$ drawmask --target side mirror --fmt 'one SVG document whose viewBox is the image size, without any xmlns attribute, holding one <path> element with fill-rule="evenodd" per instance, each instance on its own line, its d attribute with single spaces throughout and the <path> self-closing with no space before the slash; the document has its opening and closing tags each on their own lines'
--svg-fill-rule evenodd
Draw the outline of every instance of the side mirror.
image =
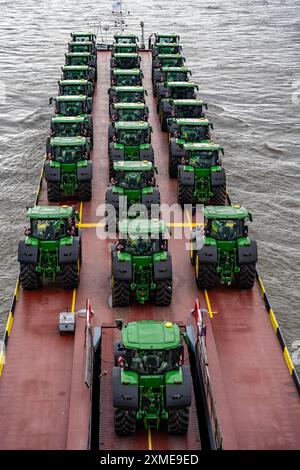
<svg viewBox="0 0 300 470">
<path fill-rule="evenodd" d="M 158 174 L 158 170 L 156 166 L 153 167 L 155 174 Z"/>
<path fill-rule="evenodd" d="M 208 111 L 208 105 L 209 104 L 205 103 L 205 107 Z"/>
<path fill-rule="evenodd" d="M 225 149 L 221 148 L 221 152 L 223 156 L 225 155 L 224 150 Z"/>
<path fill-rule="evenodd" d="M 122 319 L 116 319 L 115 321 L 117 329 L 122 330 L 123 324 L 123 323 Z"/>
<path fill-rule="evenodd" d="M 49 100 L 49 105 L 52 105 L 53 101 L 53 97 L 50 97 Z"/>
<path fill-rule="evenodd" d="M 214 128 L 212 122 L 211 124 L 210 122 L 210 126 L 213 131 Z"/>
<path fill-rule="evenodd" d="M 196 84 L 195 88 L 198 92 L 199 90 L 199 86 L 197 85 Z"/>
<path fill-rule="evenodd" d="M 192 76 L 192 72 L 193 71 L 189 70 L 189 75 Z"/>
</svg>

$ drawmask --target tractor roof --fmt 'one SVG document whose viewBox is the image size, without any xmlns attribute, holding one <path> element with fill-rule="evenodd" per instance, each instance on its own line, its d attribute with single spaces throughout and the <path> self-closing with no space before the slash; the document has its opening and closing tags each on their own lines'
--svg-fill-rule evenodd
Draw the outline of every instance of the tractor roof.
<svg viewBox="0 0 300 470">
<path fill-rule="evenodd" d="M 157 219 L 125 219 L 119 222 L 119 230 L 120 234 L 149 234 L 156 235 L 160 233 L 163 234 L 165 233 L 166 229 L 165 223 L 161 220 Z"/>
<path fill-rule="evenodd" d="M 155 33 L 156 38 L 157 37 L 168 38 L 178 38 L 179 40 L 179 35 L 178 35 L 174 33 Z"/>
<path fill-rule="evenodd" d="M 171 104 L 173 104 L 176 106 L 201 106 L 206 103 L 206 102 L 200 99 L 170 99 Z"/>
<path fill-rule="evenodd" d="M 69 79 L 71 80 L 60 80 L 59 83 L 61 85 L 75 85 L 73 86 L 80 85 L 85 85 L 89 83 L 89 81 L 84 79 L 82 79 L 76 80 L 78 79 L 73 80 Z"/>
<path fill-rule="evenodd" d="M 165 66 L 160 69 L 164 72 L 189 72 L 192 70 L 188 67 L 184 66 L 178 67 L 169 66 Z"/>
<path fill-rule="evenodd" d="M 65 70 L 69 71 L 68 70 L 74 71 L 73 70 L 75 71 L 80 70 L 78 71 L 84 70 L 88 70 L 90 67 L 87 65 L 66 65 L 62 67 L 63 72 Z"/>
<path fill-rule="evenodd" d="M 51 122 L 54 123 L 82 123 L 85 121 L 85 117 L 83 116 L 69 116 L 55 115 L 51 118 Z"/>
<path fill-rule="evenodd" d="M 188 151 L 212 151 L 221 150 L 224 148 L 218 144 L 211 141 L 207 142 L 194 142 L 196 143 L 191 142 L 187 142 L 183 144 L 184 149 Z"/>
<path fill-rule="evenodd" d="M 78 31 L 80 32 L 74 32 L 70 33 L 71 37 L 76 36 L 93 36 L 94 38 L 95 34 L 91 32 L 82 32 Z"/>
<path fill-rule="evenodd" d="M 140 171 L 138 172 L 145 171 L 150 171 L 154 168 L 152 162 L 146 161 L 116 161 L 118 162 L 114 162 L 113 166 L 115 171 Z"/>
<path fill-rule="evenodd" d="M 180 126 L 207 126 L 211 123 L 210 122 L 208 119 L 204 118 L 172 118 L 172 121 L 179 125 Z"/>
<path fill-rule="evenodd" d="M 141 72 L 140 69 L 120 69 L 114 68 L 116 69 L 112 69 L 112 73 L 116 75 L 140 75 Z"/>
<path fill-rule="evenodd" d="M 61 102 L 66 101 L 64 102 L 72 101 L 76 102 L 77 101 L 84 101 L 88 98 L 87 97 L 86 95 L 60 95 L 55 98 L 56 100 Z"/>
<path fill-rule="evenodd" d="M 123 326 L 122 331 L 122 342 L 125 348 L 130 349 L 151 350 L 166 350 L 178 348 L 180 344 L 180 332 L 178 324 L 166 321 L 162 322 L 150 320 L 143 320 L 145 321 L 132 322 Z"/>
<path fill-rule="evenodd" d="M 195 83 L 191 81 L 167 81 L 166 84 L 167 87 L 172 88 L 194 88 L 197 86 L 196 83 Z"/>
<path fill-rule="evenodd" d="M 115 53 L 113 57 L 118 58 L 135 58 L 139 57 L 139 54 L 135 52 L 131 52 L 133 53 Z M 128 48 L 128 45 L 127 46 Z"/>
<path fill-rule="evenodd" d="M 147 129 L 151 128 L 150 124 L 148 122 L 142 121 L 118 121 L 114 122 L 114 127 L 117 129 L 136 129 L 138 130 L 143 129 Z"/>
<path fill-rule="evenodd" d="M 134 43 L 114 43 L 113 46 L 113 48 L 118 47 L 125 48 L 129 47 L 136 48 L 137 45 Z"/>
<path fill-rule="evenodd" d="M 134 38 L 139 39 L 137 35 L 132 33 L 123 34 L 121 33 L 117 33 L 114 35 L 114 39 L 121 38 L 125 38 L 123 39 L 130 38 Z"/>
<path fill-rule="evenodd" d="M 177 58 L 175 59 L 181 58 L 185 60 L 185 57 L 183 56 L 179 53 L 175 54 L 159 54 L 158 53 L 157 58 L 161 59 L 163 58 L 170 59 L 175 58 L 173 59 Z"/>
<path fill-rule="evenodd" d="M 141 86 L 115 86 L 110 88 L 113 90 L 119 92 L 143 92 L 146 90 Z"/>
<path fill-rule="evenodd" d="M 116 109 L 143 109 L 146 107 L 145 103 L 133 103 L 122 102 L 118 103 L 113 103 L 113 108 Z"/>
<path fill-rule="evenodd" d="M 213 219 L 248 219 L 252 221 L 252 214 L 244 208 L 238 205 L 234 206 L 207 206 L 203 209 L 203 213 L 206 218 Z"/>
<path fill-rule="evenodd" d="M 159 47 L 157 48 L 164 47 L 170 47 L 179 46 L 179 43 L 173 43 L 163 42 L 159 42 L 155 44 L 155 47 Z"/>
<path fill-rule="evenodd" d="M 54 137 L 50 139 L 50 142 L 51 146 L 60 146 L 58 147 L 66 146 L 70 147 L 71 146 L 81 146 L 85 145 L 87 141 L 86 137 L 80 136 L 75 136 L 73 137 Z"/>
<path fill-rule="evenodd" d="M 92 55 L 88 52 L 68 52 L 64 54 L 66 55 L 64 56 L 69 57 L 89 57 Z"/>
<path fill-rule="evenodd" d="M 69 45 L 90 45 L 94 46 L 94 42 L 90 41 L 72 41 L 67 44 Z"/>
<path fill-rule="evenodd" d="M 27 212 L 27 216 L 31 219 L 65 219 L 71 217 L 74 213 L 74 208 L 71 206 L 67 206 L 36 206 L 29 208 Z"/>
</svg>

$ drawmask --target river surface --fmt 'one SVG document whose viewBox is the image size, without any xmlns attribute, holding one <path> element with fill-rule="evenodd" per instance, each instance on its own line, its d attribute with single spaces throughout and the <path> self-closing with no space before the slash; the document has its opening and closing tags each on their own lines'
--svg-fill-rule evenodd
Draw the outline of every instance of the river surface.
<svg viewBox="0 0 300 470">
<path fill-rule="evenodd" d="M 195 0 L 185 2 L 155 0 L 151 1 L 131 0 L 126 5 L 133 15 L 129 21 L 131 32 L 139 32 L 139 21 L 144 20 L 146 37 L 154 31 L 179 33 L 188 65 L 192 68 L 193 78 L 199 85 L 202 97 L 209 102 L 209 116 L 214 124 L 214 140 L 222 142 L 226 153 L 224 160 L 228 177 L 228 189 L 234 203 L 240 203 L 253 211 L 254 221 L 250 229 L 259 244 L 259 269 L 272 304 L 295 362 L 300 361 L 295 349 L 296 341 L 300 339 L 300 293 L 299 284 L 300 262 L 300 169 L 299 165 L 300 109 L 300 0 L 229 0 L 200 2 Z M 9 306 L 19 268 L 16 258 L 18 240 L 23 235 L 26 205 L 33 204 L 39 178 L 52 108 L 48 105 L 49 97 L 55 95 L 69 35 L 72 30 L 93 29 L 100 17 L 103 25 L 107 24 L 112 2 L 106 0 L 85 2 L 72 0 L 56 1 L 45 0 L 7 1 L 0 0 L 1 13 L 0 26 L 0 234 L 1 259 L 0 282 L 0 333 L 4 331 Z"/>
</svg>

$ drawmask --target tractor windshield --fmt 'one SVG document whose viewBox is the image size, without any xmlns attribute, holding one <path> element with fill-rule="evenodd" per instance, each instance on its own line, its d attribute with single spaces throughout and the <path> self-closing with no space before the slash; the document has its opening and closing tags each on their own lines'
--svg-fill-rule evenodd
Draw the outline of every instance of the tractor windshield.
<svg viewBox="0 0 300 470">
<path fill-rule="evenodd" d="M 67 230 L 67 220 L 45 219 L 36 220 L 38 219 L 31 219 L 31 236 L 46 241 L 57 240 L 64 237 L 68 235 Z"/>
<path fill-rule="evenodd" d="M 54 160 L 58 162 L 65 163 L 75 163 L 86 158 L 87 158 L 87 153 L 85 148 L 80 146 L 69 146 L 71 147 L 65 146 L 56 146 L 58 147 L 54 147 Z"/>
<path fill-rule="evenodd" d="M 194 142 L 199 142 L 203 140 L 207 140 L 210 138 L 208 126 L 181 126 L 180 132 L 181 138 L 185 140 L 185 141 Z"/>
<path fill-rule="evenodd" d="M 179 58 L 161 58 L 159 59 L 159 63 L 160 67 L 168 66 L 172 66 L 177 67 L 183 66 L 183 58 L 181 57 L 177 57 Z"/>
<path fill-rule="evenodd" d="M 146 350 L 142 351 L 138 350 L 129 350 L 126 355 L 127 364 L 126 369 L 131 370 L 143 375 L 163 374 L 168 371 L 176 369 L 179 367 L 180 353 L 178 349 L 176 350 Z"/>
<path fill-rule="evenodd" d="M 175 106 L 173 115 L 179 118 L 201 118 L 203 115 L 202 106 L 198 106 L 191 105 L 187 106 Z"/>
<path fill-rule="evenodd" d="M 139 61 L 138 57 L 118 57 L 114 60 L 116 60 L 115 66 L 117 67 L 115 68 L 121 68 L 128 69 L 135 68 L 139 68 Z"/>
<path fill-rule="evenodd" d="M 83 135 L 83 127 L 81 123 L 72 123 L 58 122 L 56 123 L 52 123 L 52 127 L 51 125 L 53 135 L 55 135 L 63 137 L 71 137 L 76 136 Z"/>
<path fill-rule="evenodd" d="M 136 234 L 128 233 L 128 236 L 126 240 L 122 241 L 122 243 L 125 252 L 129 253 L 135 256 L 149 256 L 162 250 L 165 245 L 165 241 L 161 240 L 158 234 L 152 234 L 154 235 L 146 234 Z"/>
<path fill-rule="evenodd" d="M 117 114 L 118 120 L 123 121 L 140 121 L 144 120 L 145 116 L 144 115 L 144 110 L 143 108 L 137 109 L 128 108 L 126 109 L 119 109 L 117 110 Z"/>
<path fill-rule="evenodd" d="M 81 66 L 89 65 L 90 63 L 90 58 L 87 56 L 68 56 L 66 61 L 66 65 Z"/>
<path fill-rule="evenodd" d="M 123 171 L 117 173 L 116 178 L 116 184 L 124 189 L 139 190 L 153 184 L 151 180 L 151 176 L 150 172 L 145 171 L 141 172 L 136 171 L 136 172 Z"/>
<path fill-rule="evenodd" d="M 188 152 L 187 153 L 187 158 L 188 164 L 194 167 L 199 168 L 209 168 L 217 164 L 218 158 L 218 152 L 216 151 L 190 151 Z"/>
<path fill-rule="evenodd" d="M 184 71 L 178 72 L 180 71 L 172 71 L 168 72 L 165 72 L 166 77 L 166 81 L 187 81 L 188 79 L 188 72 Z"/>
<path fill-rule="evenodd" d="M 60 85 L 61 91 L 63 95 L 83 95 L 87 94 L 86 86 L 84 85 L 74 85 L 66 84 L 68 85 L 62 84 L 64 85 Z"/>
<path fill-rule="evenodd" d="M 193 87 L 187 87 L 183 86 L 181 87 L 173 87 L 168 90 L 168 96 L 173 98 L 174 99 L 194 99 L 195 97 L 195 91 Z"/>
<path fill-rule="evenodd" d="M 144 102 L 144 93 L 142 92 L 137 91 L 135 92 L 118 92 L 118 101 L 121 102 L 127 102 L 125 103 L 132 102 L 134 103 L 139 102 Z"/>
<path fill-rule="evenodd" d="M 138 75 L 123 75 L 119 74 L 121 75 L 115 75 L 115 81 L 117 86 L 136 86 L 140 80 L 140 76 Z"/>
<path fill-rule="evenodd" d="M 70 45 L 71 52 L 84 52 L 93 53 L 94 47 L 92 44 L 84 44 L 80 43 L 78 44 L 75 42 L 71 42 Z"/>
<path fill-rule="evenodd" d="M 68 116 L 74 116 L 85 113 L 84 112 L 84 102 L 80 101 L 71 101 L 69 102 L 65 101 L 63 102 L 59 102 L 58 105 L 58 110 L 59 114 L 60 114 Z"/>
<path fill-rule="evenodd" d="M 159 54 L 179 54 L 180 52 L 180 46 L 179 44 L 175 44 L 169 43 L 169 44 L 164 46 L 160 46 L 158 45 Z"/>
<path fill-rule="evenodd" d="M 158 43 L 162 42 L 167 43 L 177 43 L 177 39 L 179 39 L 175 36 L 168 36 L 170 37 L 165 36 L 161 37 L 163 36 L 158 36 L 158 41 L 157 41 Z"/>
<path fill-rule="evenodd" d="M 244 220 L 234 219 L 217 219 L 209 221 L 208 226 L 209 237 L 210 236 L 218 240 L 228 241 L 237 239 L 238 238 L 244 236 Z"/>
<path fill-rule="evenodd" d="M 118 143 L 125 145 L 132 146 L 138 145 L 146 143 L 149 143 L 150 139 L 149 136 L 150 134 L 148 129 L 121 129 L 123 130 L 118 130 L 118 137 L 117 139 Z"/>
<path fill-rule="evenodd" d="M 87 70 L 83 69 L 85 70 L 64 70 L 64 77 L 66 80 L 71 79 L 69 80 L 86 79 L 88 73 Z"/>
</svg>

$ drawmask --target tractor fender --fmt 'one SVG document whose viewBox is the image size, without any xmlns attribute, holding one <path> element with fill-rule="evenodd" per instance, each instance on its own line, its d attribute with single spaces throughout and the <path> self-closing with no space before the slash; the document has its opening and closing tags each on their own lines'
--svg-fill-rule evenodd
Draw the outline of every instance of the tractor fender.
<svg viewBox="0 0 300 470">
<path fill-rule="evenodd" d="M 217 252 L 217 246 L 215 245 L 203 245 L 201 249 L 198 250 L 198 254 L 199 264 L 204 264 L 217 265 L 217 259 L 218 261 Z"/>
<path fill-rule="evenodd" d="M 115 68 L 115 58 L 112 57 L 110 60 L 110 67 L 111 69 Z"/>
<path fill-rule="evenodd" d="M 147 107 L 145 107 L 144 111 L 144 115 L 146 122 L 148 120 L 149 116 L 149 108 Z"/>
<path fill-rule="evenodd" d="M 112 105 L 113 104 L 110 104 L 109 109 L 109 115 L 111 119 L 113 115 L 116 114 L 114 109 Z"/>
<path fill-rule="evenodd" d="M 189 366 L 183 364 L 182 369 L 183 380 L 181 384 L 166 384 L 166 409 L 175 408 L 189 407 L 191 404 L 192 385 L 191 380 L 191 376 Z"/>
<path fill-rule="evenodd" d="M 159 205 L 160 203 L 160 193 L 158 189 L 159 188 L 154 188 L 152 193 L 148 194 L 142 194 L 142 196 L 141 203 L 147 207 L 147 209 L 151 209 L 151 205 Z"/>
<path fill-rule="evenodd" d="M 215 171 L 211 173 L 211 186 L 213 187 L 226 185 L 226 174 L 224 168 L 222 168 L 221 171 Z"/>
<path fill-rule="evenodd" d="M 117 254 L 117 252 L 113 252 L 112 255 L 112 274 L 115 280 L 119 280 L 131 282 L 132 280 L 132 263 L 129 261 L 119 261 Z"/>
<path fill-rule="evenodd" d="M 161 80 L 162 75 L 163 75 L 161 70 L 159 69 L 155 69 L 153 73 L 153 82 L 160 82 Z"/>
<path fill-rule="evenodd" d="M 45 178 L 47 182 L 60 182 L 61 174 L 60 168 L 55 167 L 51 167 L 49 161 L 46 161 L 44 165 L 44 170 Z"/>
<path fill-rule="evenodd" d="M 184 158 L 184 150 L 176 143 L 176 139 L 175 138 L 171 138 L 169 142 L 169 150 L 170 156 L 175 158 L 181 159 L 183 156 Z"/>
<path fill-rule="evenodd" d="M 141 161 L 146 160 L 151 162 L 154 163 L 154 151 L 152 145 L 148 145 L 150 146 L 146 149 L 141 149 L 140 152 L 140 159 Z"/>
<path fill-rule="evenodd" d="M 171 107 L 169 100 L 162 100 L 162 111 L 166 119 L 170 116 L 171 116 L 172 109 L 172 105 Z"/>
<path fill-rule="evenodd" d="M 109 92 L 108 90 L 110 105 L 113 101 L 113 100 L 117 98 L 117 92 L 111 89 L 109 89 Z"/>
<path fill-rule="evenodd" d="M 87 161 L 87 166 L 85 167 L 77 167 L 77 178 L 78 182 L 86 181 L 90 181 L 93 177 L 93 166 L 92 161 Z"/>
<path fill-rule="evenodd" d="M 109 145 L 109 155 L 112 159 L 114 161 L 119 161 L 124 160 L 124 149 L 116 149 L 113 142 L 112 141 Z"/>
<path fill-rule="evenodd" d="M 174 133 L 174 132 L 179 130 L 179 127 L 177 123 L 173 122 L 173 119 L 172 121 L 168 123 L 168 131 L 172 136 Z"/>
<path fill-rule="evenodd" d="M 153 268 L 154 266 L 154 281 L 171 280 L 172 278 L 172 261 L 171 254 L 167 252 L 167 259 L 165 260 L 154 261 Z"/>
<path fill-rule="evenodd" d="M 238 246 L 238 252 L 237 254 L 238 264 L 241 265 L 256 263 L 258 259 L 258 256 L 257 243 L 255 240 L 251 240 L 251 242 L 250 246 Z"/>
<path fill-rule="evenodd" d="M 185 186 L 190 186 L 194 187 L 194 184 L 195 180 L 194 171 L 187 171 L 185 170 L 183 165 L 179 165 L 178 168 L 178 182 L 179 180 L 181 184 Z"/>
<path fill-rule="evenodd" d="M 114 366 L 113 369 L 112 385 L 113 385 L 112 389 L 113 395 L 113 406 L 117 408 L 126 409 L 138 409 L 138 402 L 139 394 L 138 385 L 125 385 L 121 383 L 121 368 Z"/>
<path fill-rule="evenodd" d="M 116 341 L 114 344 L 114 363 L 116 367 L 118 364 L 118 359 L 121 355 L 122 358 L 125 358 L 126 352 L 124 347 L 121 341 Z"/>
<path fill-rule="evenodd" d="M 46 153 L 47 155 L 51 154 L 51 150 L 50 139 L 52 138 L 48 137 L 47 136 L 46 143 Z"/>
<path fill-rule="evenodd" d="M 109 142 L 111 142 L 115 134 L 115 130 L 114 126 L 110 123 L 108 129 L 108 138 Z"/>
<path fill-rule="evenodd" d="M 157 96 L 161 98 L 167 96 L 167 92 L 168 88 L 166 87 L 165 87 L 164 83 L 158 83 L 157 88 Z"/>
<path fill-rule="evenodd" d="M 32 264 L 36 264 L 38 260 L 38 247 L 33 245 L 27 245 L 25 244 L 25 240 L 20 240 L 18 246 L 18 262 L 23 263 Z"/>
<path fill-rule="evenodd" d="M 119 199 L 120 195 L 116 193 L 113 192 L 113 188 L 109 187 L 106 192 L 105 200 L 105 204 L 110 205 L 111 205 L 117 209 L 119 208 Z"/>
<path fill-rule="evenodd" d="M 80 254 L 80 238 L 77 236 L 73 237 L 73 241 L 72 245 L 60 245 L 59 250 L 59 263 L 62 264 L 68 264 L 75 263 L 79 260 Z"/>
</svg>

